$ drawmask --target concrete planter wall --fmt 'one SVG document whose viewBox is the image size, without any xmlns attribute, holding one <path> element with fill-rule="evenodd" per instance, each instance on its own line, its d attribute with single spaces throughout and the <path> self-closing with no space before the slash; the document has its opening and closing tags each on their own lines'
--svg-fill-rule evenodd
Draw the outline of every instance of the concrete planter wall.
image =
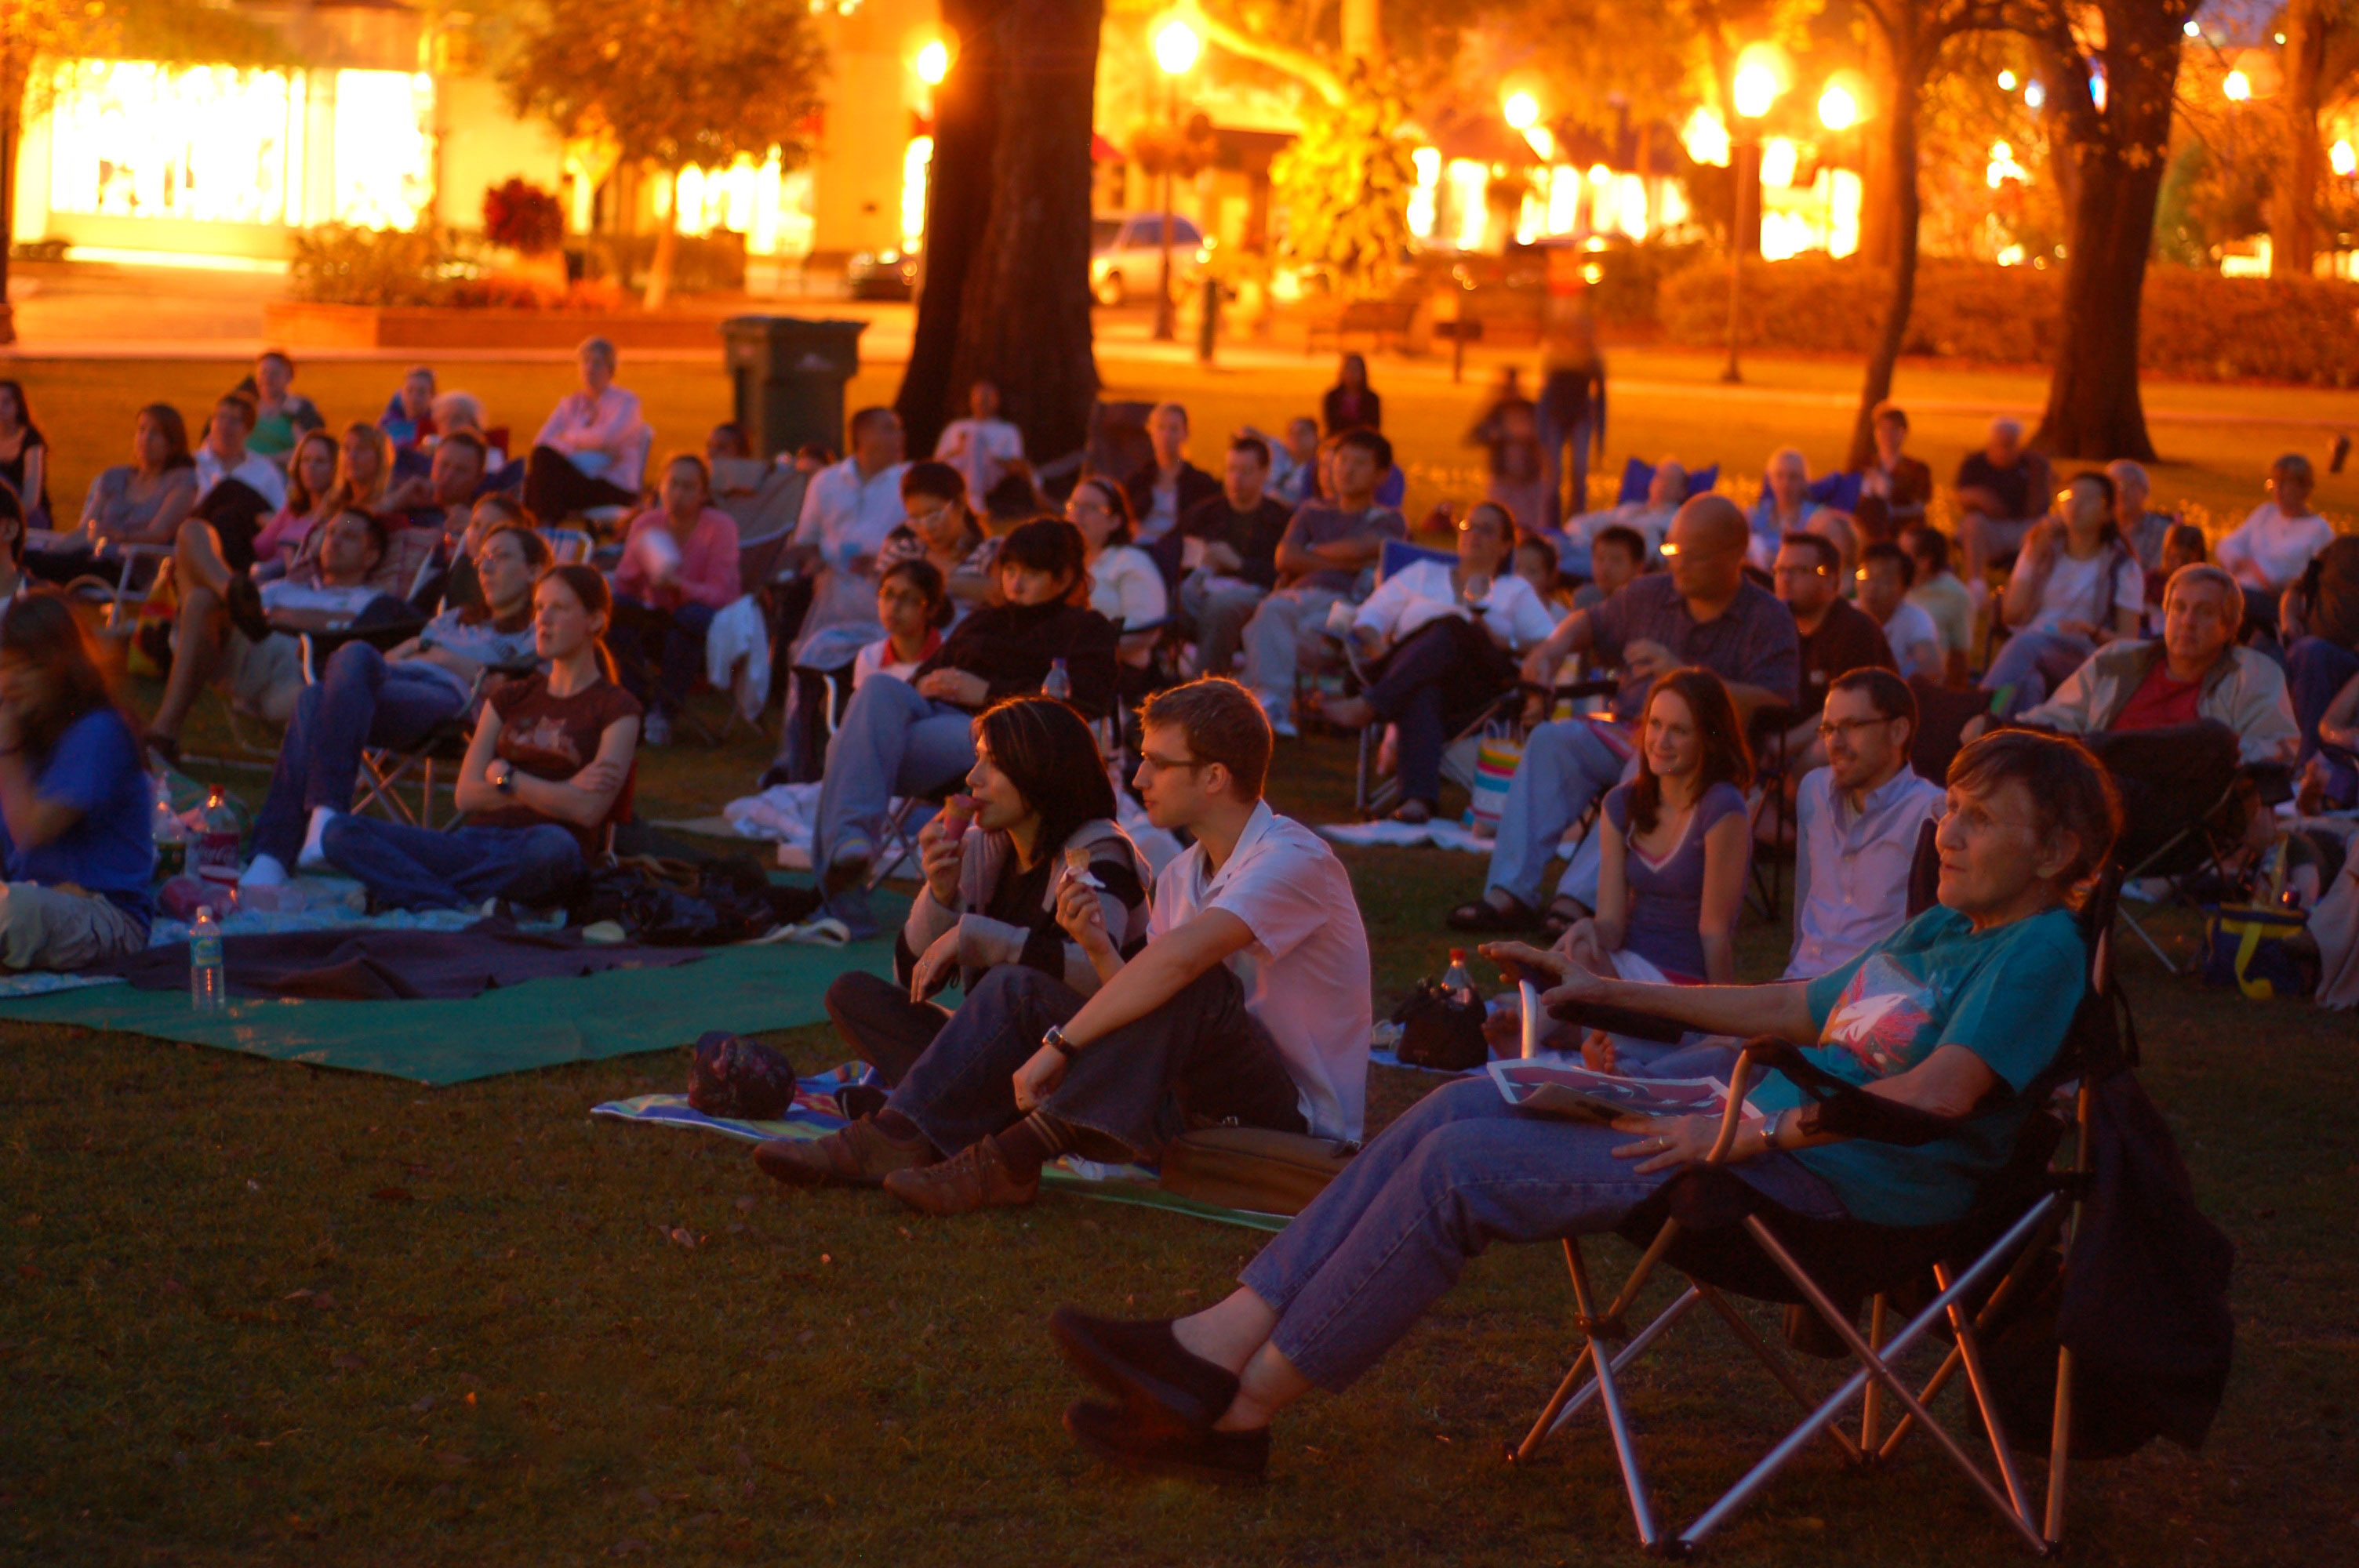
<svg viewBox="0 0 2359 1568">
<path fill-rule="evenodd" d="M 589 336 L 603 336 L 622 349 L 720 349 L 718 316 L 414 307 L 387 308 L 281 301 L 265 305 L 265 340 L 296 349 L 571 349 Z"/>
</svg>

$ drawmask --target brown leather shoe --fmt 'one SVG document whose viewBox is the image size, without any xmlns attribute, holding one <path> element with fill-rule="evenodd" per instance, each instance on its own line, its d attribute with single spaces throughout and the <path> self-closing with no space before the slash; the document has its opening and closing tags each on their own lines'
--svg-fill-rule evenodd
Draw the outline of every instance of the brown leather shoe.
<svg viewBox="0 0 2359 1568">
<path fill-rule="evenodd" d="M 1039 1177 L 1036 1171 L 1028 1182 L 1019 1183 L 1006 1166 L 993 1138 L 984 1138 L 951 1158 L 924 1167 L 898 1169 L 884 1177 L 884 1190 L 919 1211 L 944 1217 L 995 1206 L 1017 1206 L 1032 1203 L 1038 1194 Z"/>
<path fill-rule="evenodd" d="M 930 1165 L 940 1157 L 924 1140 L 904 1142 L 886 1134 L 871 1118 L 863 1117 L 838 1131 L 818 1140 L 772 1139 L 758 1144 L 754 1152 L 755 1162 L 764 1173 L 790 1185 L 877 1186 L 892 1173 Z"/>
</svg>

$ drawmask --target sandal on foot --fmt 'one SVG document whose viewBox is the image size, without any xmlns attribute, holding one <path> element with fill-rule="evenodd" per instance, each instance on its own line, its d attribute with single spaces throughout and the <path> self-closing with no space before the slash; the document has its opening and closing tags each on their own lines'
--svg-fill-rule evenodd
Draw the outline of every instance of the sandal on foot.
<svg viewBox="0 0 2359 1568">
<path fill-rule="evenodd" d="M 1563 935 L 1572 925 L 1591 917 L 1591 913 L 1571 899 L 1560 899 L 1552 903 L 1541 917 L 1541 931 L 1547 941 L 1552 944 Z"/>
<path fill-rule="evenodd" d="M 1519 900 L 1511 898 L 1509 907 L 1503 909 L 1484 899 L 1458 906 L 1446 915 L 1446 925 L 1452 930 L 1479 934 L 1509 934 L 1529 931 L 1538 925 L 1540 916 Z"/>
</svg>

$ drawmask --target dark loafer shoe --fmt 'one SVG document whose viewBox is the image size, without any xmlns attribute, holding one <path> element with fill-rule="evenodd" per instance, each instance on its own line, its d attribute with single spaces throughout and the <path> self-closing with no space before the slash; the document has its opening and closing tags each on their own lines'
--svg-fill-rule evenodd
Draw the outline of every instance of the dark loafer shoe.
<svg viewBox="0 0 2359 1568">
<path fill-rule="evenodd" d="M 1189 1431 L 1209 1431 L 1234 1400 L 1239 1379 L 1231 1372 L 1188 1351 L 1173 1336 L 1170 1320 L 1125 1321 L 1093 1317 L 1062 1306 L 1052 1314 L 1049 1332 L 1060 1353 L 1082 1376 L 1122 1400 L 1140 1422 Z"/>
<path fill-rule="evenodd" d="M 1184 1433 L 1145 1425 L 1128 1409 L 1080 1400 L 1066 1410 L 1063 1422 L 1069 1433 L 1088 1451 L 1101 1459 L 1146 1473 L 1185 1475 L 1227 1482 L 1260 1482 L 1266 1473 L 1270 1437 L 1266 1427 L 1248 1432 L 1206 1431 Z"/>
</svg>

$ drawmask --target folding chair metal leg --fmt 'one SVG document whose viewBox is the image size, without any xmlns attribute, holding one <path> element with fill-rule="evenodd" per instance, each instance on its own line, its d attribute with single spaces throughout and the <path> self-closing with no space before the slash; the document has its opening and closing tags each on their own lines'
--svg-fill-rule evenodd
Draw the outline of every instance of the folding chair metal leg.
<svg viewBox="0 0 2359 1568">
<path fill-rule="evenodd" d="M 2038 1201 L 2000 1239 L 1889 1340 L 1883 1355 L 1870 1349 L 1851 1323 L 1756 1216 L 1744 1222 L 1755 1241 L 1803 1293 L 1846 1346 L 1862 1368 L 1677 1539 L 1677 1547 L 1690 1550 L 1746 1502 L 1875 1380 L 1883 1382 L 1888 1391 L 1919 1422 L 2036 1551 L 2045 1553 L 2048 1546 L 2034 1523 L 2017 1510 L 1949 1433 L 1931 1418 L 1889 1365 L 1946 1313 L 1951 1303 L 1979 1282 L 2004 1256 L 2012 1256 L 2057 1202 L 2052 1195 Z"/>
<path fill-rule="evenodd" d="M 908 821 L 923 802 L 917 795 L 906 796 L 887 814 L 865 885 L 871 892 L 883 883 L 890 867 L 904 859 L 914 859 L 914 839 L 908 829 Z M 824 874 L 824 868 L 813 867 L 815 874 Z"/>
<path fill-rule="evenodd" d="M 1987 1433 L 2014 1513 L 2028 1521 L 2032 1511 L 2013 1458 L 2012 1451 L 1983 1365 L 1978 1339 L 1962 1308 L 1953 1301 L 1948 1309 L 1961 1358 Z M 1937 1286 L 1946 1290 L 1951 1279 L 1946 1265 L 1936 1265 L 1933 1271 Z"/>
<path fill-rule="evenodd" d="M 1538 1444 L 1563 1428 L 1596 1397 L 1596 1383 L 1593 1378 L 1573 1392 L 1573 1385 L 1586 1366 L 1591 1351 L 1586 1346 L 1524 1442 L 1511 1456 L 1518 1461 L 1527 1459 Z M 1642 1331 L 1631 1338 L 1613 1358 L 1613 1370 L 1617 1374 L 1647 1350 L 1655 1341 L 1707 1294 L 1703 1288 L 1692 1284 Z"/>
<path fill-rule="evenodd" d="M 1659 1535 L 1651 1507 L 1640 1460 L 1614 1375 L 1612 1356 L 1605 1347 L 1612 1343 L 1603 1334 L 1612 1325 L 1597 1319 L 1582 1256 L 1576 1242 L 1568 1238 L 1564 1244 L 1578 1308 L 1592 1347 L 1591 1363 L 1594 1368 L 1599 1401 L 1614 1446 L 1641 1544 L 1650 1551 L 1658 1546 Z"/>
</svg>

